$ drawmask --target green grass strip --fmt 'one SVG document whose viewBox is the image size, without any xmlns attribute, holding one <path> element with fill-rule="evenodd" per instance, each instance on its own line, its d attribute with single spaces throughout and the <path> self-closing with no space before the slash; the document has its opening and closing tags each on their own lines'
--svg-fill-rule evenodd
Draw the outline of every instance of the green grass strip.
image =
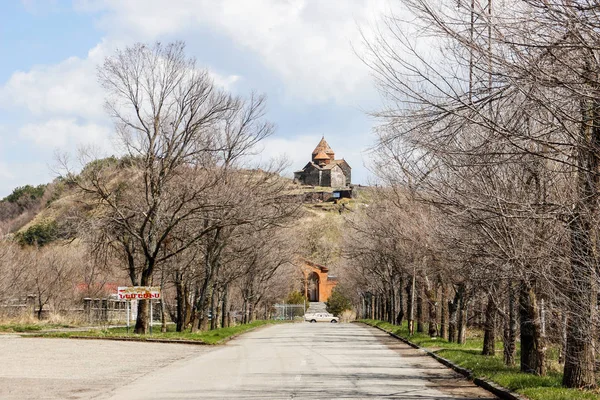
<svg viewBox="0 0 600 400">
<path fill-rule="evenodd" d="M 123 327 L 97 330 L 83 331 L 54 332 L 42 333 L 32 336 L 37 337 L 70 338 L 79 337 L 109 339 L 132 339 L 143 340 L 154 339 L 178 341 L 190 341 L 199 342 L 207 344 L 217 344 L 232 337 L 256 328 L 262 326 L 284 322 L 286 321 L 268 321 L 260 320 L 247 324 L 237 325 L 232 327 L 222 328 L 206 331 L 192 332 L 188 330 L 183 332 L 175 332 L 175 325 L 171 324 L 167 326 L 167 332 L 160 332 L 160 326 L 154 326 L 152 334 L 141 335 L 133 333 L 133 328 L 128 329 Z"/>
<path fill-rule="evenodd" d="M 359 321 L 372 326 L 375 326 L 409 340 L 413 343 L 435 353 L 461 367 L 470 370 L 474 377 L 486 379 L 527 397 L 532 400 L 600 400 L 600 394 L 596 391 L 586 391 L 574 389 L 561 388 L 562 374 L 553 370 L 543 377 L 520 372 L 518 366 L 509 367 L 505 365 L 501 356 L 482 356 L 483 339 L 479 337 L 468 338 L 465 345 L 449 342 L 440 338 L 432 338 L 422 332 L 409 336 L 408 327 L 406 323 L 401 326 L 393 325 L 387 322 L 367 319 Z M 502 342 L 496 342 L 496 349 L 503 349 Z"/>
<path fill-rule="evenodd" d="M 18 333 L 33 332 L 40 331 L 48 329 L 69 328 L 71 327 L 71 325 L 61 324 L 32 324 L 15 323 L 11 324 L 0 324 L 0 332 L 14 333 Z"/>
</svg>

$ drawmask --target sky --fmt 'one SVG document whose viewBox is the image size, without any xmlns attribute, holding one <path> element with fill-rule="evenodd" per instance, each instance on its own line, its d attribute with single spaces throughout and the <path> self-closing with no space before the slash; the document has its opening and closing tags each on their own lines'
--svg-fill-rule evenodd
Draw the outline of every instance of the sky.
<svg viewBox="0 0 600 400">
<path fill-rule="evenodd" d="M 289 176 L 308 162 L 312 151 L 323 135 L 336 153 L 336 158 L 345 158 L 352 167 L 353 183 L 367 184 L 373 179 L 368 169 L 369 157 L 368 150 L 375 140 L 372 131 L 375 122 L 367 113 L 380 107 L 380 99 L 368 70 L 359 57 L 364 48 L 360 32 L 373 32 L 381 15 L 389 11 L 389 0 L 66 0 L 0 0 L 0 154 L 0 197 L 6 196 L 18 185 L 47 183 L 56 177 L 56 153 L 67 153 L 76 158 L 77 148 L 90 145 L 104 155 L 115 154 L 114 129 L 103 108 L 104 94 L 97 81 L 95 68 L 116 50 L 138 42 L 150 43 L 184 40 L 188 55 L 196 58 L 198 65 L 208 69 L 217 84 L 238 95 L 246 95 L 253 91 L 266 94 L 268 99 L 268 119 L 277 126 L 276 133 L 262 144 L 262 159 L 285 157 L 291 163 L 284 175 Z"/>
</svg>

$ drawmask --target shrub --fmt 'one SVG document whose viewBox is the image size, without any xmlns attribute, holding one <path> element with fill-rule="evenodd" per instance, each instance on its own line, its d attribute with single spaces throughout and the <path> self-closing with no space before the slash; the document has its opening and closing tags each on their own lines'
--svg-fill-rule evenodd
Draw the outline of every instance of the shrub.
<svg viewBox="0 0 600 400">
<path fill-rule="evenodd" d="M 25 209 L 34 203 L 38 203 L 43 196 L 47 185 L 40 185 L 36 186 L 27 185 L 15 188 L 12 193 L 2 200 L 10 203 L 17 204 L 21 210 Z"/>
<path fill-rule="evenodd" d="M 329 299 L 326 304 L 327 306 L 327 311 L 332 314 L 338 316 L 344 311 L 352 309 L 352 305 L 350 300 L 339 291 L 334 289 Z"/>
<path fill-rule="evenodd" d="M 44 222 L 34 225 L 33 225 L 23 232 L 17 233 L 15 237 L 21 245 L 36 245 L 41 247 L 57 239 L 58 237 L 58 227 L 56 221 L 52 221 L 48 222 Z"/>
<path fill-rule="evenodd" d="M 285 298 L 285 303 L 290 304 L 304 304 L 305 300 L 306 300 L 302 293 L 299 291 L 295 291 L 290 293 L 289 293 L 286 299 Z"/>
</svg>

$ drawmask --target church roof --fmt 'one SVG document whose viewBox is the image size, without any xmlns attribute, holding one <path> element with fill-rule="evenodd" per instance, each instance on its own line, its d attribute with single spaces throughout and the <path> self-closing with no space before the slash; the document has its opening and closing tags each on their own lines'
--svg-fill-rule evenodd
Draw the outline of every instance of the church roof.
<svg viewBox="0 0 600 400">
<path fill-rule="evenodd" d="M 351 168 L 350 167 L 344 159 L 340 159 L 342 160 L 332 160 L 330 163 L 330 164 L 324 166 L 323 169 L 332 169 L 336 166 L 340 166 L 341 167 L 345 164 L 347 168 Z"/>
<path fill-rule="evenodd" d="M 328 155 L 332 155 L 335 153 L 334 152 L 329 145 L 325 140 L 324 137 L 323 137 L 313 152 L 312 155 L 316 155 L 320 153 L 321 152 L 323 152 Z"/>
<path fill-rule="evenodd" d="M 314 160 L 328 160 L 330 158 L 324 151 L 320 151 L 319 153 L 314 156 Z"/>
</svg>

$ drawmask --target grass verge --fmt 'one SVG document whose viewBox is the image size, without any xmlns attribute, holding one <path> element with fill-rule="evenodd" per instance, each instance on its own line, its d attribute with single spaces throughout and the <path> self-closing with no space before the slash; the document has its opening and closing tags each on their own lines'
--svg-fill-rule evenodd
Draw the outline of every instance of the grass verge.
<svg viewBox="0 0 600 400">
<path fill-rule="evenodd" d="M 268 321 L 260 320 L 248 324 L 238 325 L 233 327 L 223 328 L 207 331 L 192 332 L 188 331 L 180 332 L 176 332 L 174 325 L 167 325 L 167 332 L 160 332 L 160 327 L 154 326 L 152 334 L 142 335 L 134 334 L 132 327 L 128 333 L 126 328 L 112 328 L 99 330 L 60 332 L 49 332 L 31 336 L 38 337 L 69 338 L 76 337 L 108 339 L 134 339 L 142 341 L 157 339 L 162 340 L 170 340 L 174 342 L 181 341 L 192 341 L 211 345 L 216 344 L 240 334 L 261 326 L 284 322 L 285 321 Z"/>
<path fill-rule="evenodd" d="M 52 329 L 69 328 L 73 326 L 66 324 L 55 324 L 43 323 L 37 324 L 31 323 L 8 323 L 6 324 L 0 324 L 0 332 L 11 333 L 18 333 L 33 332 L 40 331 L 48 329 Z"/>
<path fill-rule="evenodd" d="M 430 337 L 422 332 L 409 337 L 407 325 L 397 326 L 382 321 L 372 320 L 361 320 L 359 321 L 372 326 L 379 327 L 387 331 L 409 340 L 413 343 L 435 353 L 461 367 L 472 371 L 473 377 L 482 378 L 489 380 L 533 400 L 600 400 L 600 393 L 593 391 L 586 391 L 575 389 L 569 389 L 561 387 L 562 375 L 559 371 L 551 371 L 544 377 L 521 373 L 518 367 L 509 367 L 505 365 L 500 355 L 492 356 L 484 356 L 480 355 L 483 345 L 483 339 L 479 336 L 469 337 L 465 345 L 449 342 L 443 339 Z M 496 348 L 502 350 L 502 342 L 497 342 Z"/>
</svg>

